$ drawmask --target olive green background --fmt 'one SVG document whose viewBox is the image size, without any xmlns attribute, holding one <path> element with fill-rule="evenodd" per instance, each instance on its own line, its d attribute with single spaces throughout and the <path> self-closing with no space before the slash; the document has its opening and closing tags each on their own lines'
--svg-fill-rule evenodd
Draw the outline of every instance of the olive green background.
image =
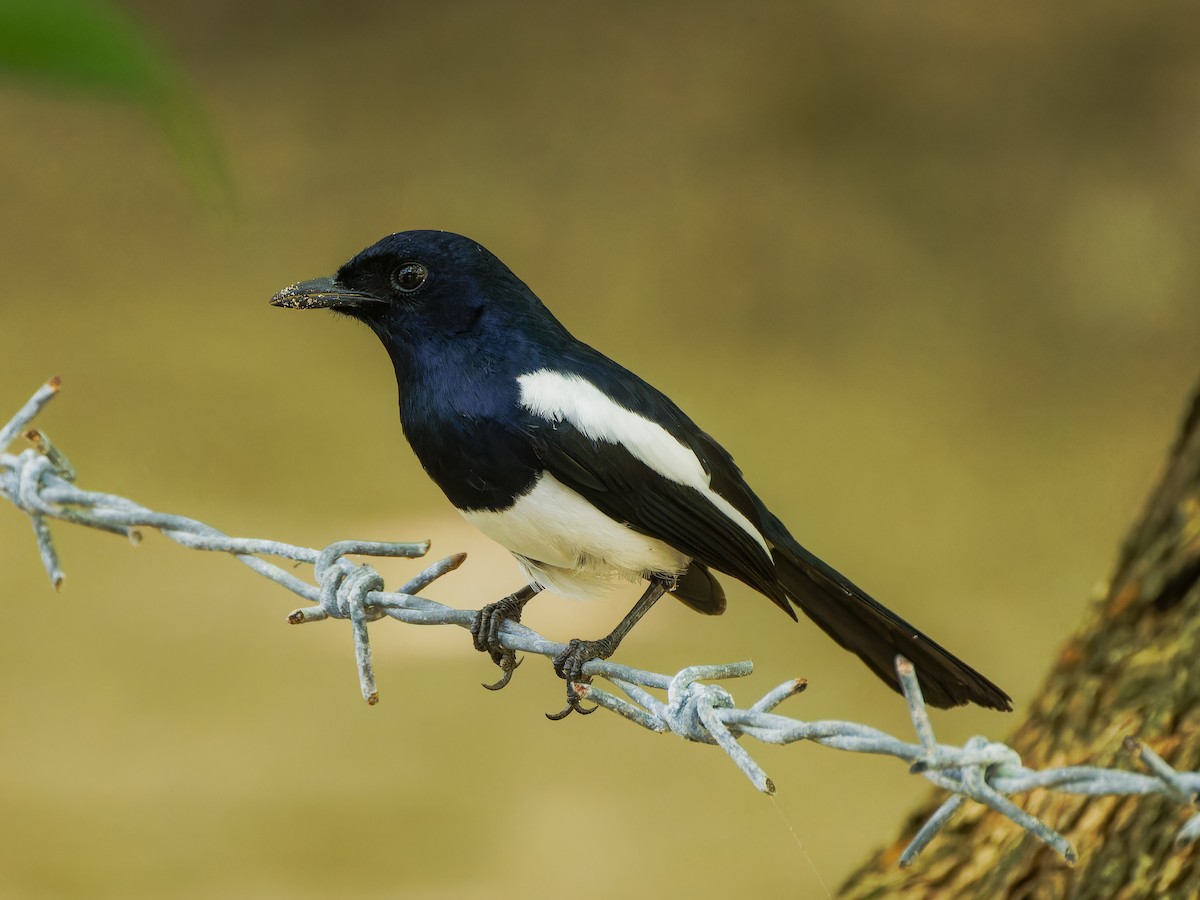
<svg viewBox="0 0 1200 900">
<path fill-rule="evenodd" d="M 469 563 L 427 594 L 473 608 L 519 585 L 510 559 L 464 525 L 421 472 L 400 435 L 390 366 L 372 335 L 349 321 L 269 308 L 277 288 L 323 274 L 387 232 L 421 226 L 465 232 L 502 257 L 575 333 L 664 389 L 732 451 L 756 488 L 802 541 L 1001 684 L 1023 705 L 1086 603 L 1151 481 L 1199 369 L 1200 35 L 1185 4 L 769 3 L 135 3 L 125 6 L 164 47 L 212 124 L 234 198 L 226 202 L 219 176 L 194 179 L 145 109 L 109 94 L 0 79 L 1 419 L 54 373 L 65 388 L 40 422 L 77 465 L 81 485 L 196 517 L 233 533 L 321 546 L 339 538 L 434 539 L 434 553 L 468 551 Z M 460 630 L 373 625 L 381 704 L 360 701 L 346 624 L 285 625 L 296 599 L 225 558 L 185 551 L 152 534 L 137 549 L 110 535 L 56 526 L 67 582 L 59 595 L 47 586 L 25 518 L 0 506 L 0 895 L 7 897 L 696 897 L 822 897 L 871 846 L 894 835 L 906 805 L 926 790 L 900 763 L 809 746 L 751 748 L 780 788 L 775 801 L 759 795 L 719 751 L 645 733 L 607 713 L 550 724 L 563 688 L 543 660 L 530 658 L 502 694 L 478 688 L 497 674 Z M 907 735 L 904 703 L 806 622 L 796 626 L 751 590 L 730 583 L 730 611 L 716 620 L 664 603 L 621 648 L 619 660 L 659 671 L 751 657 L 757 674 L 731 689 L 744 704 L 786 678 L 808 676 L 810 690 L 783 710 L 801 718 L 849 718 Z M 543 598 L 526 620 L 557 639 L 605 634 L 625 608 Z M 935 716 L 942 740 L 1007 733 L 1013 717 L 968 709 Z M 420 563 L 380 565 L 396 585 Z"/>
</svg>

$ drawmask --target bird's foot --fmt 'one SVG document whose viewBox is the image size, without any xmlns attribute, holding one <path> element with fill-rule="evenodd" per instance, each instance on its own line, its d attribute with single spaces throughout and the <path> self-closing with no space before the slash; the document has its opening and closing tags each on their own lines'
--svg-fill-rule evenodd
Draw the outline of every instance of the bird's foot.
<svg viewBox="0 0 1200 900">
<path fill-rule="evenodd" d="M 488 690 L 500 690 L 508 684 L 514 672 L 521 662 L 513 651 L 500 645 L 500 630 L 505 620 L 519 622 L 525 604 L 529 598 L 513 594 L 493 603 L 488 604 L 476 612 L 470 628 L 475 649 L 487 653 L 493 661 L 502 671 L 501 679 L 492 684 L 482 684 Z"/>
<path fill-rule="evenodd" d="M 564 650 L 554 658 L 553 665 L 556 673 L 566 681 L 567 704 L 562 710 L 554 714 L 546 714 L 547 718 L 553 721 L 561 720 L 574 711 L 585 715 L 594 712 L 598 707 L 585 708 L 581 705 L 582 697 L 577 686 L 589 684 L 592 677 L 583 673 L 583 667 L 589 661 L 595 659 L 607 659 L 615 652 L 616 644 L 609 638 L 591 641 L 572 639 Z"/>
</svg>

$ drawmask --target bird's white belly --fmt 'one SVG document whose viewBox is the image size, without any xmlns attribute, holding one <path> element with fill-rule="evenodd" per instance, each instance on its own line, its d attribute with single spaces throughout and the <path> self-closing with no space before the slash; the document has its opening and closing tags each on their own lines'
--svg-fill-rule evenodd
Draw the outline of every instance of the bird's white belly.
<svg viewBox="0 0 1200 900">
<path fill-rule="evenodd" d="M 532 581 L 566 597 L 588 598 L 605 594 L 623 582 L 642 580 L 652 574 L 681 575 L 691 560 L 664 542 L 640 533 L 604 514 L 580 495 L 545 472 L 530 491 L 518 498 L 512 506 L 502 511 L 487 510 L 463 511 L 464 518 L 514 554 Z"/>
</svg>

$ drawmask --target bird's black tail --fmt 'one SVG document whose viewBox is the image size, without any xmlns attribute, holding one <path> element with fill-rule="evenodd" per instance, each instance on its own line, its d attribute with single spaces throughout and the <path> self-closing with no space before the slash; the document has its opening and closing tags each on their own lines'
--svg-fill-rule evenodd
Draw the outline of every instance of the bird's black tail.
<svg viewBox="0 0 1200 900">
<path fill-rule="evenodd" d="M 779 581 L 791 601 L 838 643 L 861 658 L 872 671 L 895 689 L 900 690 L 894 667 L 895 655 L 902 655 L 914 664 L 925 701 L 934 707 L 945 708 L 972 703 L 985 707 L 1006 711 L 1011 709 L 1011 698 L 993 683 L 876 601 L 838 572 L 799 545 L 783 531 L 772 552 Z"/>
</svg>

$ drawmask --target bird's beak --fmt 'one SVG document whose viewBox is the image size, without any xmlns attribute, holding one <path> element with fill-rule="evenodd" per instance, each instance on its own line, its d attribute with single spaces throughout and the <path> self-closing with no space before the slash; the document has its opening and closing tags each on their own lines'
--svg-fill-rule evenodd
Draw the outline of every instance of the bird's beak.
<svg viewBox="0 0 1200 900">
<path fill-rule="evenodd" d="M 329 308 L 340 311 L 350 311 L 366 306 L 385 302 L 374 296 L 343 287 L 333 277 L 324 277 L 294 284 L 276 293 L 271 299 L 271 305 L 284 308 L 307 309 Z"/>
</svg>

